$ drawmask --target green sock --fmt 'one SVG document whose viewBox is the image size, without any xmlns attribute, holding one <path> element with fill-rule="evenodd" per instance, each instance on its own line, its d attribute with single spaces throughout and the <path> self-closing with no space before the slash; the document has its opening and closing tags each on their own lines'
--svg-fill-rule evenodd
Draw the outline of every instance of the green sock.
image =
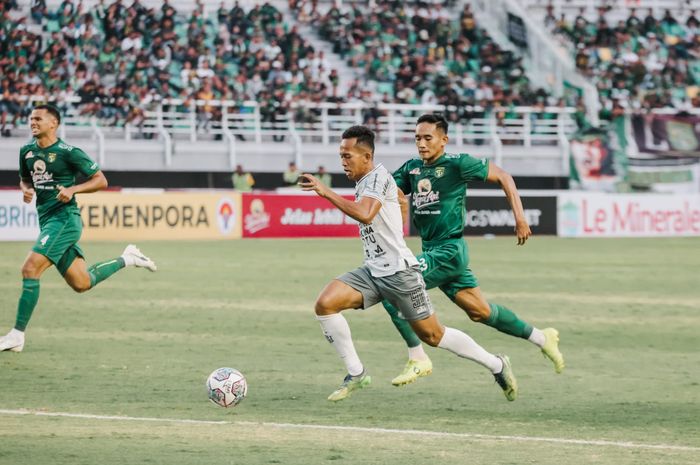
<svg viewBox="0 0 700 465">
<path fill-rule="evenodd" d="M 108 278 L 121 269 L 125 267 L 125 263 L 123 258 L 119 257 L 118 258 L 95 264 L 88 268 L 88 272 L 90 276 L 91 288 L 95 287 L 98 284 Z"/>
<path fill-rule="evenodd" d="M 399 312 L 392 304 L 385 300 L 381 303 L 390 316 L 393 323 L 407 344 L 408 347 L 417 347 L 422 343 L 413 330 L 408 322 L 399 316 Z"/>
<path fill-rule="evenodd" d="M 499 331 L 514 336 L 526 339 L 530 336 L 533 330 L 533 327 L 527 323 L 519 319 L 517 315 L 512 311 L 505 307 L 497 304 L 490 304 L 491 314 L 485 324 L 495 328 Z"/>
<path fill-rule="evenodd" d="M 15 326 L 15 329 L 21 331 L 25 331 L 27 325 L 35 308 L 39 298 L 40 284 L 38 279 L 23 278 L 22 293 L 19 300 Z"/>
</svg>

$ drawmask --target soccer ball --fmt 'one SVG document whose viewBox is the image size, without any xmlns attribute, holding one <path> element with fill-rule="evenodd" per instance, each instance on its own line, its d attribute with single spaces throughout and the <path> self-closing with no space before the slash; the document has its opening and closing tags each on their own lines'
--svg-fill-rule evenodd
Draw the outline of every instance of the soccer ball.
<svg viewBox="0 0 700 465">
<path fill-rule="evenodd" d="M 216 370 L 209 375 L 206 384 L 207 392 L 209 400 L 222 407 L 233 407 L 239 404 L 247 395 L 247 383 L 244 375 L 235 369 L 223 367 Z"/>
</svg>

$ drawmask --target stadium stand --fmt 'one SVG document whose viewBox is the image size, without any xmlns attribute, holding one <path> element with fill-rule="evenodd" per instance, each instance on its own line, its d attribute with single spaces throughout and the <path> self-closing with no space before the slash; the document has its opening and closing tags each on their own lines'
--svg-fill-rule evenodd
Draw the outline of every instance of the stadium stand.
<svg viewBox="0 0 700 465">
<path fill-rule="evenodd" d="M 114 169 L 186 170 L 230 170 L 241 158 L 251 170 L 281 169 L 292 158 L 300 165 L 328 165 L 329 148 L 347 125 L 362 123 L 374 128 L 392 167 L 410 150 L 415 117 L 426 111 L 441 111 L 451 120 L 451 141 L 460 149 L 492 158 L 516 174 L 566 175 L 570 136 L 586 124 L 592 108 L 580 92 L 562 92 L 561 86 L 571 75 L 563 75 L 552 60 L 533 61 L 532 51 L 555 35 L 580 74 L 594 84 L 604 120 L 631 110 L 699 107 L 700 45 L 698 17 L 685 0 L 633 1 L 635 8 L 610 8 L 610 3 L 573 0 L 523 1 L 522 5 L 545 25 L 527 37 L 529 50 L 503 40 L 492 24 L 487 24 L 489 10 L 514 4 L 511 0 L 475 3 L 444 1 L 422 2 L 322 2 L 301 0 L 260 2 L 100 1 L 36 0 L 31 3 L 3 0 L 0 34 L 1 133 L 11 151 L 16 148 L 31 105 L 40 101 L 55 101 L 65 114 L 64 136 L 89 140 L 100 162 Z M 204 149 L 208 155 L 182 157 Z M 542 70 L 557 78 L 542 79 Z M 530 27 L 528 13 L 523 13 L 524 24 Z"/>
<path fill-rule="evenodd" d="M 599 3 L 559 1 L 547 3 L 543 11 L 541 3 L 528 1 L 529 8 L 541 18 L 546 28 L 554 34 L 575 59 L 577 68 L 597 86 L 602 106 L 601 117 L 607 119 L 626 110 L 647 110 L 661 108 L 683 110 L 700 107 L 700 22 L 696 11 L 700 6 L 687 0 L 657 1 L 640 0 L 620 5 L 603 2 Z"/>
</svg>

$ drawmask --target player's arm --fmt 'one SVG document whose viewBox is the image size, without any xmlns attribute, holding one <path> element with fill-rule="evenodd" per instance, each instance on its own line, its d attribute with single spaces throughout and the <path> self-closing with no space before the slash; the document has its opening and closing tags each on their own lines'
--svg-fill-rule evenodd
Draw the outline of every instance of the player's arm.
<svg viewBox="0 0 700 465">
<path fill-rule="evenodd" d="M 518 192 L 514 181 L 511 175 L 493 163 L 489 163 L 487 181 L 493 183 L 499 184 L 504 192 L 514 214 L 516 224 L 515 230 L 518 241 L 518 245 L 523 245 L 532 234 L 529 226 L 525 217 L 521 199 Z"/>
<path fill-rule="evenodd" d="M 21 190 L 23 194 L 23 201 L 26 203 L 31 203 L 33 197 L 35 192 L 32 181 L 32 177 L 22 177 L 19 184 Z"/>
<path fill-rule="evenodd" d="M 408 200 L 406 196 L 400 188 L 397 188 L 398 200 L 400 206 L 403 223 L 407 223 L 409 216 L 409 207 Z"/>
<path fill-rule="evenodd" d="M 57 195 L 57 199 L 64 203 L 69 202 L 75 194 L 96 192 L 104 189 L 108 186 L 108 182 L 105 176 L 101 170 L 98 170 L 83 183 L 69 187 L 58 185 L 56 189 L 60 192 Z"/>
<path fill-rule="evenodd" d="M 360 200 L 356 202 L 346 199 L 339 195 L 319 181 L 315 176 L 306 173 L 301 175 L 299 184 L 304 191 L 314 191 L 321 197 L 325 198 L 344 213 L 359 222 L 365 224 L 370 224 L 379 211 L 382 205 L 380 201 L 372 197 L 363 196 Z"/>
</svg>

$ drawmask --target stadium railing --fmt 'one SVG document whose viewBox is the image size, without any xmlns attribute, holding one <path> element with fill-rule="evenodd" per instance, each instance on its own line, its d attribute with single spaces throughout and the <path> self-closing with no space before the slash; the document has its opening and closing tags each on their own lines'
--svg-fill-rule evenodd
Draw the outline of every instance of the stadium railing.
<svg viewBox="0 0 700 465">
<path fill-rule="evenodd" d="M 426 112 L 441 112 L 447 115 L 458 115 L 450 125 L 449 135 L 452 143 L 459 148 L 466 146 L 482 146 L 490 148 L 493 157 L 498 163 L 503 159 L 503 145 L 524 147 L 545 146 L 557 150 L 564 160 L 568 153 L 568 139 L 578 129 L 572 115 L 576 109 L 568 107 L 496 107 L 488 109 L 480 107 L 447 107 L 440 105 L 420 105 L 354 102 L 341 104 L 301 102 L 291 104 L 285 112 L 263 117 L 260 103 L 253 101 L 242 102 L 214 100 L 193 100 L 186 102 L 176 99 L 166 99 L 145 105 L 141 119 L 113 126 L 113 118 L 105 119 L 93 115 L 81 114 L 80 99 L 57 102 L 64 114 L 59 136 L 97 140 L 99 158 L 103 161 L 106 141 L 144 139 L 162 143 L 165 165 L 170 166 L 175 141 L 226 143 L 229 160 L 234 167 L 239 143 L 268 143 L 293 144 L 296 158 L 300 162 L 306 145 L 335 145 L 344 130 L 355 124 L 368 124 L 377 134 L 378 143 L 392 146 L 413 144 L 416 118 Z M 44 96 L 34 96 L 29 101 L 46 101 Z"/>
</svg>

